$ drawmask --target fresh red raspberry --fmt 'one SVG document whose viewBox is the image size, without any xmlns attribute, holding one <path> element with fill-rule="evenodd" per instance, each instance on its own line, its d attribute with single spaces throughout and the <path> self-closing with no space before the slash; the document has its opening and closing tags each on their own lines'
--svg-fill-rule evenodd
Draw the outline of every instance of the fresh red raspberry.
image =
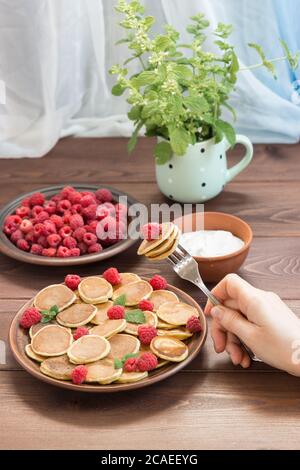
<svg viewBox="0 0 300 470">
<path fill-rule="evenodd" d="M 97 204 L 92 204 L 87 207 L 85 207 L 82 211 L 82 216 L 87 220 L 93 220 L 96 218 Z"/>
<path fill-rule="evenodd" d="M 105 188 L 101 188 L 103 189 L 98 189 L 95 194 L 97 198 L 100 202 L 110 202 L 113 200 L 113 196 L 110 190 Z"/>
<path fill-rule="evenodd" d="M 128 210 L 127 206 L 121 203 L 117 203 L 115 206 L 115 209 L 116 213 L 122 213 L 126 215 L 127 215 Z"/>
<path fill-rule="evenodd" d="M 41 255 L 43 250 L 43 247 L 41 245 L 37 244 L 32 244 L 30 251 L 30 253 L 34 254 L 35 255 Z"/>
<path fill-rule="evenodd" d="M 115 207 L 116 214 L 115 215 L 117 221 L 119 221 L 126 222 L 127 218 L 127 206 L 125 206 L 122 204 L 117 204 Z"/>
<path fill-rule="evenodd" d="M 75 340 L 76 340 L 82 337 L 82 336 L 89 335 L 89 329 L 87 327 L 81 326 L 83 327 L 78 327 L 73 334 L 74 341 Z"/>
<path fill-rule="evenodd" d="M 57 250 L 57 256 L 63 258 L 69 257 L 71 256 L 71 252 L 69 248 L 63 246 L 59 246 Z"/>
<path fill-rule="evenodd" d="M 81 191 L 81 195 L 84 196 L 89 195 L 87 196 L 91 196 L 94 200 L 96 200 L 96 196 L 95 196 L 94 192 L 90 191 Z"/>
<path fill-rule="evenodd" d="M 103 204 L 109 211 L 111 216 L 114 217 L 115 217 L 116 209 L 115 210 L 115 205 L 110 202 L 104 202 Z"/>
<path fill-rule="evenodd" d="M 68 198 L 73 206 L 75 204 L 80 204 L 82 197 L 82 195 L 77 191 L 73 191 L 72 193 L 71 191 Z"/>
<path fill-rule="evenodd" d="M 24 198 L 21 202 L 21 206 L 29 207 L 30 205 L 30 197 L 26 197 L 28 198 Z"/>
<path fill-rule="evenodd" d="M 142 344 L 147 345 L 149 345 L 151 342 L 153 338 L 157 336 L 157 329 L 154 327 L 150 325 L 142 325 L 138 327 L 138 336 Z"/>
<path fill-rule="evenodd" d="M 44 235 L 41 236 L 37 238 L 37 243 L 43 247 L 44 248 L 48 248 L 48 244 L 47 237 Z"/>
<path fill-rule="evenodd" d="M 57 253 L 57 252 L 56 248 L 52 247 L 48 248 L 43 248 L 42 251 L 42 256 L 49 257 L 55 257 Z"/>
<path fill-rule="evenodd" d="M 71 186 L 65 186 L 60 192 L 62 199 L 69 199 L 70 195 L 74 192 L 76 192 L 75 188 Z"/>
<path fill-rule="evenodd" d="M 125 316 L 125 309 L 123 306 L 119 305 L 114 305 L 107 310 L 107 317 L 110 319 L 123 319 Z"/>
<path fill-rule="evenodd" d="M 92 233 L 96 234 L 96 232 L 97 226 L 99 222 L 96 220 L 94 220 L 90 222 L 88 226 L 89 227 L 89 231 Z"/>
<path fill-rule="evenodd" d="M 71 202 L 67 199 L 63 199 L 57 203 L 57 210 L 62 213 L 63 213 L 67 211 L 71 208 Z"/>
<path fill-rule="evenodd" d="M 11 238 L 10 239 L 12 243 L 16 244 L 18 240 L 22 239 L 24 235 L 23 234 L 21 230 L 19 229 L 18 229 L 11 234 Z"/>
<path fill-rule="evenodd" d="M 110 212 L 108 208 L 103 205 L 100 205 L 97 207 L 96 216 L 98 220 L 102 220 L 107 217 L 109 216 Z"/>
<path fill-rule="evenodd" d="M 23 238 L 22 238 L 18 240 L 17 239 L 16 245 L 20 250 L 25 251 L 29 251 L 30 247 L 29 243 Z"/>
<path fill-rule="evenodd" d="M 53 196 L 49 199 L 52 201 L 56 203 L 56 204 L 61 200 L 64 198 L 60 195 L 62 194 L 57 194 Z"/>
<path fill-rule="evenodd" d="M 87 253 L 88 251 L 88 246 L 82 241 L 78 243 L 78 247 L 80 250 L 81 255 L 83 255 Z"/>
<path fill-rule="evenodd" d="M 202 331 L 202 328 L 201 323 L 198 317 L 196 316 L 191 316 L 188 320 L 186 326 L 187 329 L 192 333 L 197 333 Z"/>
<path fill-rule="evenodd" d="M 36 239 L 39 237 L 36 237 L 33 230 L 24 235 L 27 242 L 28 241 L 29 243 L 33 243 L 38 240 Z"/>
<path fill-rule="evenodd" d="M 33 229 L 33 225 L 31 221 L 27 219 L 23 219 L 20 225 L 20 230 L 24 233 L 28 233 Z"/>
<path fill-rule="evenodd" d="M 71 249 L 76 248 L 77 246 L 77 242 L 75 238 L 70 236 L 71 237 L 65 237 L 63 240 L 63 245 L 68 248 Z"/>
<path fill-rule="evenodd" d="M 108 282 L 113 285 L 116 285 L 121 283 L 121 278 L 120 274 L 116 268 L 112 267 L 110 268 L 109 268 L 103 272 L 103 278 Z"/>
<path fill-rule="evenodd" d="M 71 256 L 74 257 L 80 256 L 81 253 L 79 248 L 78 247 L 70 249 L 71 253 Z"/>
<path fill-rule="evenodd" d="M 83 236 L 85 235 L 86 231 L 84 227 L 80 227 L 76 229 L 75 229 L 73 233 L 74 238 L 78 241 L 79 241 L 79 242 L 83 240 Z"/>
<path fill-rule="evenodd" d="M 32 194 L 29 200 L 30 205 L 31 207 L 39 205 L 39 206 L 43 206 L 44 202 L 45 202 L 45 198 L 43 194 L 39 192 L 35 192 L 37 193 Z"/>
<path fill-rule="evenodd" d="M 11 222 L 9 222 L 5 224 L 3 230 L 5 234 L 9 236 L 13 233 L 18 229 L 18 225 L 15 224 Z"/>
<path fill-rule="evenodd" d="M 50 220 L 51 221 L 55 224 L 56 228 L 58 229 L 62 228 L 64 224 L 63 221 L 62 217 L 56 214 L 52 214 L 54 215 L 51 215 Z"/>
<path fill-rule="evenodd" d="M 70 220 L 73 214 L 72 214 L 71 210 L 66 210 L 68 211 L 65 211 L 62 217 L 63 217 L 63 219 L 64 225 L 70 225 Z"/>
<path fill-rule="evenodd" d="M 102 245 L 100 243 L 96 243 L 88 247 L 88 253 L 90 254 L 94 253 L 98 253 L 102 251 L 103 249 Z"/>
<path fill-rule="evenodd" d="M 153 290 L 157 290 L 166 289 L 167 286 L 167 282 L 165 278 L 159 275 L 154 275 L 152 279 L 149 282 L 153 289 Z"/>
<path fill-rule="evenodd" d="M 16 215 L 10 215 L 6 217 L 4 221 L 4 225 L 9 224 L 20 225 L 22 221 L 22 218 L 20 216 Z"/>
<path fill-rule="evenodd" d="M 137 363 L 138 370 L 142 372 L 147 371 L 149 371 L 153 370 L 157 367 L 158 363 L 157 357 L 153 354 L 149 352 L 145 352 L 138 358 Z"/>
<path fill-rule="evenodd" d="M 24 328 L 28 329 L 33 325 L 39 323 L 42 318 L 42 316 L 39 311 L 35 308 L 33 307 L 29 307 L 31 308 L 26 309 L 22 316 L 20 320 L 20 325 Z"/>
<path fill-rule="evenodd" d="M 123 367 L 126 372 L 137 372 L 139 371 L 138 366 L 138 359 L 136 358 L 130 358 L 126 360 Z"/>
<path fill-rule="evenodd" d="M 145 225 L 144 225 L 141 230 L 142 237 L 148 241 L 152 241 L 153 240 L 158 239 L 161 234 L 161 225 L 157 223 L 149 223 Z"/>
<path fill-rule="evenodd" d="M 70 220 L 70 226 L 73 230 L 77 230 L 76 229 L 84 226 L 84 221 L 81 215 L 79 214 L 73 214 L 75 215 L 71 215 Z"/>
<path fill-rule="evenodd" d="M 60 235 L 56 234 L 51 234 L 47 236 L 47 241 L 50 247 L 57 248 L 60 243 L 62 239 L 61 239 Z"/>
<path fill-rule="evenodd" d="M 28 217 L 29 217 L 31 212 L 29 207 L 27 206 L 21 206 L 16 209 L 16 215 L 20 216 L 21 218 Z"/>
<path fill-rule="evenodd" d="M 44 224 L 45 232 L 46 236 L 47 235 L 54 233 L 57 233 L 57 229 L 54 223 L 54 222 L 49 219 L 50 220 L 45 220 L 43 224 Z"/>
<path fill-rule="evenodd" d="M 35 236 L 39 237 L 47 234 L 47 231 L 44 225 L 45 224 L 39 223 L 35 225 L 34 226 L 33 231 Z"/>
<path fill-rule="evenodd" d="M 91 205 L 94 205 L 95 203 L 95 199 L 91 194 L 87 194 L 82 197 L 80 202 L 82 206 L 82 207 L 86 208 Z"/>
<path fill-rule="evenodd" d="M 95 234 L 89 233 L 87 231 L 83 237 L 83 241 L 86 245 L 90 246 L 95 244 L 96 242 L 97 244 L 97 236 Z"/>
<path fill-rule="evenodd" d="M 79 385 L 83 383 L 85 381 L 88 371 L 87 367 L 83 365 L 79 365 L 74 368 L 71 375 L 72 377 L 72 382 L 77 385 Z"/>
<path fill-rule="evenodd" d="M 47 201 L 44 206 L 44 210 L 50 215 L 51 215 L 55 214 L 56 210 L 56 203 L 53 201 Z"/>
<path fill-rule="evenodd" d="M 59 234 L 62 238 L 66 238 L 67 237 L 72 236 L 72 230 L 70 226 L 66 225 L 64 226 L 59 230 Z"/>
<path fill-rule="evenodd" d="M 47 211 L 44 210 L 40 212 L 36 215 L 35 220 L 36 223 L 42 223 L 46 221 L 48 218 L 49 220 L 49 215 Z"/>
<path fill-rule="evenodd" d="M 73 205 L 72 205 L 71 209 L 71 213 L 74 214 L 81 214 L 82 212 L 82 208 L 81 204 L 75 204 Z"/>
<path fill-rule="evenodd" d="M 31 214 L 33 218 L 36 218 L 38 214 L 39 214 L 44 211 L 44 208 L 42 206 L 38 205 L 37 205 L 33 207 L 31 211 Z"/>
<path fill-rule="evenodd" d="M 144 299 L 139 302 L 138 307 L 140 309 L 143 311 L 153 311 L 154 307 L 154 304 L 150 301 L 146 299 Z"/>
<path fill-rule="evenodd" d="M 74 291 L 78 288 L 78 286 L 81 281 L 81 279 L 79 275 L 73 274 L 69 274 L 65 277 L 64 281 L 67 287 Z"/>
</svg>

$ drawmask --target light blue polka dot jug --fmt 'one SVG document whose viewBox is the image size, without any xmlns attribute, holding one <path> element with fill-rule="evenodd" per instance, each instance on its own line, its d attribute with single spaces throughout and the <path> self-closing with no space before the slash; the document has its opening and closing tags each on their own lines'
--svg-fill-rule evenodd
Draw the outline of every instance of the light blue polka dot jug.
<svg viewBox="0 0 300 470">
<path fill-rule="evenodd" d="M 184 203 L 199 203 L 207 201 L 215 197 L 222 192 L 226 184 L 231 181 L 249 165 L 253 157 L 253 147 L 249 139 L 245 136 L 241 135 L 237 135 L 237 143 L 241 144 L 245 147 L 246 151 L 245 155 L 241 161 L 228 170 L 226 153 L 230 146 L 224 138 L 220 143 L 216 144 L 214 138 L 194 145 L 189 145 L 187 152 L 184 156 L 180 156 L 174 155 L 165 165 L 156 165 L 156 172 L 157 182 L 160 189 L 167 197 L 176 201 Z"/>
</svg>

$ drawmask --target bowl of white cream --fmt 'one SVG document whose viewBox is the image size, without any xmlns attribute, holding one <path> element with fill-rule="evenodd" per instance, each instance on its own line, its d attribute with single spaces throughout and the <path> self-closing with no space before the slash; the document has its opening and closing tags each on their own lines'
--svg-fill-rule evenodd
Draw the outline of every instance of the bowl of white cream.
<svg viewBox="0 0 300 470">
<path fill-rule="evenodd" d="M 252 229 L 246 222 L 239 218 L 230 214 L 214 212 L 199 213 L 189 214 L 181 218 L 175 220 L 174 223 L 179 226 L 182 232 L 180 243 L 195 259 L 198 262 L 200 271 L 203 278 L 206 282 L 218 282 L 229 273 L 234 273 L 238 271 L 244 262 L 248 254 L 253 237 Z"/>
</svg>

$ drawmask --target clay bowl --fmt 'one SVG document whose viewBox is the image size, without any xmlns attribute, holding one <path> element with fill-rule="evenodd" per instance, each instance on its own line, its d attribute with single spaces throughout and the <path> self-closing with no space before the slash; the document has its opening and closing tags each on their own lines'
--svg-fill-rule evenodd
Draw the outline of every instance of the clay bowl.
<svg viewBox="0 0 300 470">
<path fill-rule="evenodd" d="M 237 272 L 243 264 L 247 258 L 253 237 L 253 233 L 251 228 L 246 222 L 239 218 L 230 214 L 215 212 L 208 212 L 204 213 L 197 213 L 189 214 L 181 218 L 176 219 L 174 223 L 180 227 L 183 232 L 190 232 L 201 229 L 208 230 L 221 230 L 228 231 L 243 240 L 245 244 L 243 248 L 238 251 L 228 255 L 217 257 L 204 258 L 195 256 L 194 259 L 197 261 L 201 275 L 204 281 L 210 283 L 217 283 L 228 274 Z"/>
</svg>

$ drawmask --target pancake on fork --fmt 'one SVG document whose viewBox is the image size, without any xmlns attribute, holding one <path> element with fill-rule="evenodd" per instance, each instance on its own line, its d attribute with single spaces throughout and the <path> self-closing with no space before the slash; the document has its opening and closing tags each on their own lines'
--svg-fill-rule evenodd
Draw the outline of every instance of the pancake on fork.
<svg viewBox="0 0 300 470">
<path fill-rule="evenodd" d="M 55 285 L 51 285 L 43 289 L 35 296 L 34 301 L 34 306 L 39 310 L 48 310 L 55 305 L 58 309 L 60 311 L 66 308 L 75 302 L 77 298 L 73 291 L 66 286 L 62 284 L 57 284 Z"/>
<path fill-rule="evenodd" d="M 157 356 L 165 360 L 173 362 L 180 362 L 185 360 L 188 355 L 188 348 L 186 344 L 179 340 L 175 338 L 166 336 L 157 336 L 152 339 L 150 346 L 151 351 Z"/>
<path fill-rule="evenodd" d="M 161 305 L 157 311 L 157 315 L 162 321 L 172 325 L 177 326 L 186 325 L 189 318 L 193 316 L 199 317 L 199 313 L 196 308 L 188 304 L 181 302 L 168 302 Z"/>
<path fill-rule="evenodd" d="M 109 308 L 113 306 L 113 302 L 109 300 L 109 301 L 95 305 L 95 306 L 97 309 L 95 316 L 89 321 L 93 324 L 97 325 L 102 323 L 107 320 L 108 320 L 107 312 Z"/>
<path fill-rule="evenodd" d="M 110 343 L 104 338 L 97 335 L 86 335 L 81 337 L 77 340 L 72 343 L 67 352 L 70 361 L 74 364 L 84 364 L 94 362 L 99 360 L 105 357 L 109 354 L 110 350 Z"/>
<path fill-rule="evenodd" d="M 125 330 L 127 324 L 125 319 L 108 319 L 98 325 L 91 328 L 90 333 L 91 334 L 100 336 L 108 339 L 115 335 L 116 334 L 121 332 Z"/>
<path fill-rule="evenodd" d="M 106 302 L 112 297 L 113 290 L 112 285 L 103 278 L 99 276 L 91 276 L 86 278 L 81 281 L 78 287 L 78 291 L 80 296 L 82 300 L 87 303 L 94 304 Z"/>
<path fill-rule="evenodd" d="M 111 348 L 109 358 L 118 359 L 122 359 L 125 355 L 130 354 L 134 354 L 138 353 L 140 346 L 140 341 L 136 337 L 126 334 L 121 333 L 113 336 L 109 340 Z"/>
<path fill-rule="evenodd" d="M 38 331 L 33 337 L 31 342 L 31 346 L 34 353 L 38 355 L 45 356 L 59 356 L 65 354 L 72 343 L 73 339 L 72 335 L 69 329 L 63 327 L 58 325 L 48 325 Z"/>
<path fill-rule="evenodd" d="M 111 359 L 106 358 L 86 365 L 88 371 L 86 377 L 85 382 L 89 382 L 103 384 L 109 384 L 117 380 L 122 374 L 122 369 L 115 369 L 114 363 L 115 362 Z"/>
<path fill-rule="evenodd" d="M 97 307 L 91 304 L 79 303 L 75 303 L 69 307 L 59 313 L 56 317 L 57 322 L 61 325 L 67 327 L 74 328 L 85 325 L 90 322 L 97 312 Z"/>
<path fill-rule="evenodd" d="M 127 321 L 127 326 L 126 324 L 125 332 L 132 335 L 138 336 L 138 329 L 140 326 L 144 326 L 148 325 L 156 327 L 158 322 L 156 314 L 150 311 L 144 311 L 145 319 L 146 317 L 146 322 L 142 324 L 132 323 L 131 323 Z"/>
<path fill-rule="evenodd" d="M 59 357 L 55 357 L 46 359 L 42 362 L 40 366 L 40 370 L 43 374 L 59 380 L 71 380 L 72 376 L 72 372 L 76 366 L 70 363 L 68 356 L 66 354 Z"/>
<path fill-rule="evenodd" d="M 133 306 L 138 304 L 142 299 L 146 299 L 150 296 L 153 291 L 152 286 L 146 281 L 142 280 L 140 281 L 136 281 L 132 283 L 127 284 L 121 287 L 114 291 L 112 299 L 115 300 L 120 296 L 125 295 L 126 300 L 125 301 L 125 306 Z"/>
<path fill-rule="evenodd" d="M 179 302 L 179 300 L 176 294 L 170 291 L 163 289 L 159 289 L 161 290 L 154 290 L 149 297 L 149 300 L 153 303 L 154 307 L 154 311 L 156 312 L 161 305 L 167 302 Z"/>
<path fill-rule="evenodd" d="M 163 254 L 168 250 L 171 248 L 179 233 L 179 229 L 177 226 L 173 225 L 173 229 L 171 233 L 168 238 L 161 243 L 158 247 L 152 249 L 144 255 L 148 258 L 155 258 Z"/>
<path fill-rule="evenodd" d="M 170 223 L 164 223 L 162 224 L 161 225 L 161 235 L 157 238 L 153 240 L 149 241 L 147 240 L 143 240 L 138 250 L 137 254 L 140 255 L 146 255 L 147 253 L 163 244 L 166 240 L 168 240 L 174 230 L 174 224 Z"/>
</svg>

